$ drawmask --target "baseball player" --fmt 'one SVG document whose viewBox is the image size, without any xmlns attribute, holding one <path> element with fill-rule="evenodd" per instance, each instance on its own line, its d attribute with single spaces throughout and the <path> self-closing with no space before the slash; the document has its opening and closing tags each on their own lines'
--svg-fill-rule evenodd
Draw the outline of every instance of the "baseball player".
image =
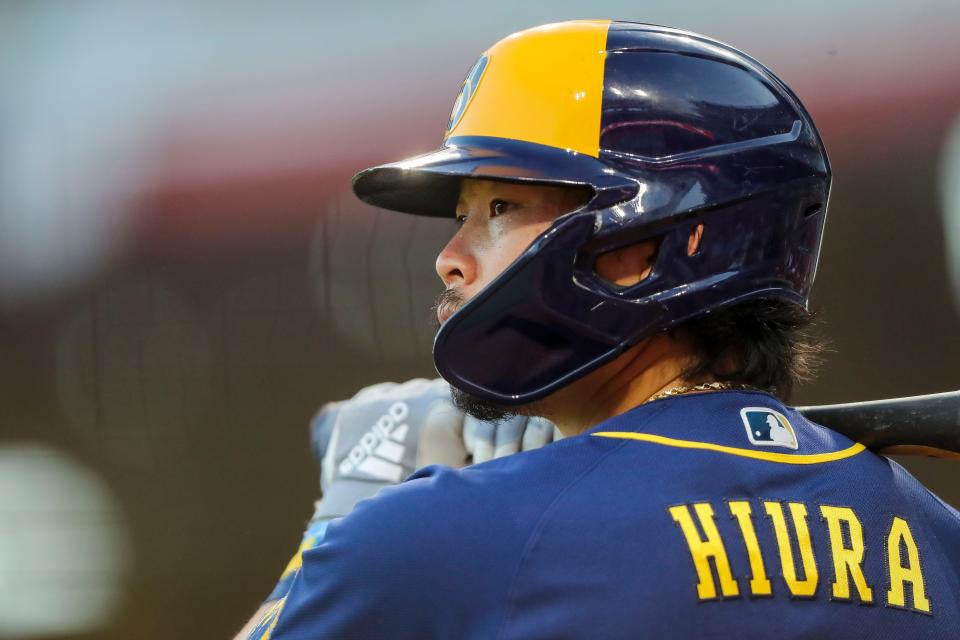
<svg viewBox="0 0 960 640">
<path fill-rule="evenodd" d="M 449 385 L 443 380 L 414 379 L 400 384 L 387 382 L 365 387 L 348 400 L 329 403 L 321 408 L 310 424 L 312 451 L 321 468 L 320 485 L 322 499 L 317 502 L 298 549 L 284 570 L 278 582 L 257 613 L 237 635 L 237 640 L 257 640 L 268 636 L 282 603 L 302 564 L 302 553 L 319 545 L 329 522 L 348 514 L 358 502 L 376 495 L 382 488 L 398 483 L 418 469 L 431 464 L 443 464 L 457 468 L 540 447 L 552 441 L 558 436 L 553 425 L 546 420 L 519 416 L 498 423 L 484 422 L 464 414 L 453 405 Z"/>
<path fill-rule="evenodd" d="M 428 466 L 329 524 L 322 543 L 303 554 L 302 566 L 280 606 L 271 635 L 276 640 L 308 638 L 863 638 L 949 638 L 960 630 L 960 516 L 894 463 L 804 418 L 784 403 L 814 348 L 804 334 L 832 174 L 820 137 L 799 99 L 768 69 L 729 45 L 696 34 L 652 25 L 577 20 L 511 34 L 484 53 L 467 75 L 439 151 L 364 171 L 354 178 L 354 190 L 363 201 L 405 213 L 456 217 L 461 226 L 436 260 L 447 293 L 441 299 L 434 355 L 438 371 L 456 390 L 457 403 L 477 416 L 539 415 L 552 419 L 567 437 L 556 444 L 462 469 Z"/>
</svg>

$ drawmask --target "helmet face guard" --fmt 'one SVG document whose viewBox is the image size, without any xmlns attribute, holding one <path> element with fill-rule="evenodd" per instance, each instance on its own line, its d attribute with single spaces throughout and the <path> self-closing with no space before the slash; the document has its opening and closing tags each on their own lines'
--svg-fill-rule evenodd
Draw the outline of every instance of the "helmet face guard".
<svg viewBox="0 0 960 640">
<path fill-rule="evenodd" d="M 740 52 L 703 36 L 647 25 L 593 21 L 551 25 L 514 35 L 492 47 L 470 73 L 455 107 L 445 144 L 438 152 L 361 172 L 354 180 L 355 192 L 365 201 L 386 208 L 427 215 L 453 216 L 462 178 L 592 187 L 595 195 L 585 207 L 561 217 L 492 282 L 442 325 L 434 344 L 435 364 L 443 377 L 465 392 L 504 405 L 521 405 L 543 397 L 609 361 L 647 336 L 723 307 L 754 298 L 775 298 L 805 306 L 815 273 L 830 184 L 830 169 L 823 146 L 810 118 L 792 92 L 770 72 Z M 651 275 L 634 286 L 620 287 L 604 280 L 593 271 L 598 255 L 651 238 L 659 244 Z M 506 125 L 492 116 L 507 94 L 523 108 L 530 78 L 541 78 L 552 69 L 554 82 L 545 83 L 545 95 L 528 98 L 530 113 L 518 113 Z M 701 248 L 687 256 L 688 235 L 699 223 L 705 225 Z M 594 104 L 585 96 L 592 87 L 598 93 Z M 564 64 L 578 72 L 563 75 Z M 562 82 L 583 82 L 571 89 Z"/>
</svg>

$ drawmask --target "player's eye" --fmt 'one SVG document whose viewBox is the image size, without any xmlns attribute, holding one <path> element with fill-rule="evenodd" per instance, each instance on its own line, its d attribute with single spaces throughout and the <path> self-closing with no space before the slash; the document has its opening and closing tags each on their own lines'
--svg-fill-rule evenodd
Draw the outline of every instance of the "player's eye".
<svg viewBox="0 0 960 640">
<path fill-rule="evenodd" d="M 490 204 L 490 216 L 495 217 L 502 214 L 507 212 L 513 204 L 501 199 L 493 199 Z"/>
</svg>

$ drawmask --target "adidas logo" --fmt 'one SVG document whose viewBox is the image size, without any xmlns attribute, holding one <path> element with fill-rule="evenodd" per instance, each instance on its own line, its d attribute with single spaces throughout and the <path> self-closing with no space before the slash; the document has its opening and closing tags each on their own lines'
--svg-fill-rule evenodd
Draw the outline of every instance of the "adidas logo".
<svg viewBox="0 0 960 640">
<path fill-rule="evenodd" d="M 400 482 L 404 474 L 404 469 L 401 463 L 405 450 L 403 443 L 409 431 L 409 426 L 403 422 L 409 414 L 409 406 L 404 402 L 398 401 L 393 404 L 361 438 L 339 465 L 339 472 L 344 475 L 357 471 L 378 479 L 394 483 Z"/>
</svg>

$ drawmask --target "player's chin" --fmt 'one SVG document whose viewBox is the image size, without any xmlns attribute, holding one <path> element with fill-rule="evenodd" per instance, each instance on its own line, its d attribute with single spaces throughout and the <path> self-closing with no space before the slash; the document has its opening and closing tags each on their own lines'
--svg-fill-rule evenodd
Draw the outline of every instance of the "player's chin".
<svg viewBox="0 0 960 640">
<path fill-rule="evenodd" d="M 498 423 L 508 420 L 518 415 L 526 415 L 522 407 L 506 407 L 467 393 L 451 385 L 451 393 L 454 404 L 458 409 L 480 421 Z"/>
</svg>

